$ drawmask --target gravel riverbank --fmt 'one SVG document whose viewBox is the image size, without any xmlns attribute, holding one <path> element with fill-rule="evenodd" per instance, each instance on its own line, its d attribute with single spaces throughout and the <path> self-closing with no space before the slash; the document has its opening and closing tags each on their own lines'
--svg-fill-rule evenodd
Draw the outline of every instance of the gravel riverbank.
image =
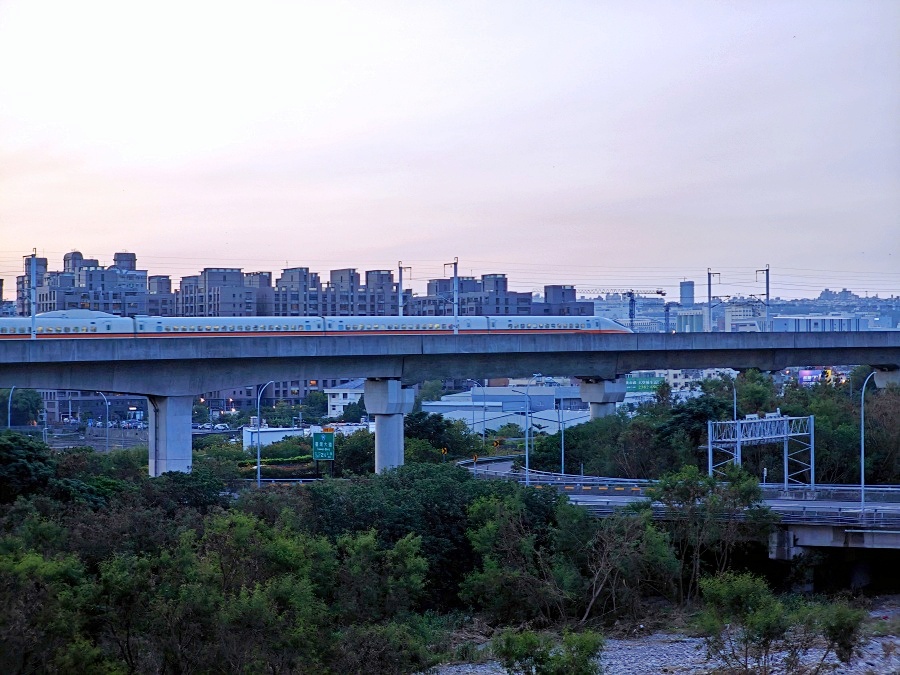
<svg viewBox="0 0 900 675">
<path fill-rule="evenodd" d="M 601 660 L 605 675 L 709 675 L 717 672 L 714 664 L 707 661 L 703 639 L 676 634 L 657 634 L 631 639 L 608 639 Z M 894 636 L 869 640 L 861 654 L 848 666 L 840 666 L 833 657 L 826 662 L 835 670 L 823 669 L 823 671 L 837 675 L 900 675 L 900 639 Z M 435 675 L 505 675 L 505 670 L 495 661 L 478 664 L 451 664 L 440 666 L 433 671 Z M 821 657 L 821 653 L 811 649 L 807 663 L 812 666 Z M 776 669 L 772 674 L 791 675 Z"/>
<path fill-rule="evenodd" d="M 607 638 L 601 658 L 604 675 L 710 675 L 716 672 L 716 664 L 707 660 L 704 639 L 677 633 L 654 632 L 649 634 L 625 638 Z M 861 653 L 847 666 L 842 665 L 832 656 L 825 662 L 829 665 L 821 672 L 839 675 L 900 675 L 900 636 L 894 634 L 870 638 L 865 644 Z M 439 666 L 433 671 L 434 675 L 505 675 L 505 671 L 495 660 L 476 664 L 450 664 Z M 900 596 L 891 596 L 875 600 L 869 613 L 871 625 L 880 622 L 895 626 L 900 622 Z M 822 650 L 810 650 L 805 663 L 812 666 L 821 659 Z M 781 670 L 775 670 L 772 675 L 792 675 Z"/>
</svg>

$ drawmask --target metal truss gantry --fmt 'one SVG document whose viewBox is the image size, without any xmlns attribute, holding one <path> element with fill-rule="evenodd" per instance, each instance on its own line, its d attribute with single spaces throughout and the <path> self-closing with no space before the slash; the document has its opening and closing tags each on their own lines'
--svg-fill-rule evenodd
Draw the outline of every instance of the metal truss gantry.
<svg viewBox="0 0 900 675">
<path fill-rule="evenodd" d="M 762 418 L 756 415 L 747 415 L 743 420 L 715 422 L 708 421 L 708 474 L 722 473 L 722 467 L 730 462 L 740 467 L 742 463 L 741 453 L 742 447 L 750 445 L 783 445 L 784 489 L 792 485 L 815 487 L 815 433 L 814 416 L 804 417 L 786 417 L 779 413 L 768 413 Z"/>
</svg>

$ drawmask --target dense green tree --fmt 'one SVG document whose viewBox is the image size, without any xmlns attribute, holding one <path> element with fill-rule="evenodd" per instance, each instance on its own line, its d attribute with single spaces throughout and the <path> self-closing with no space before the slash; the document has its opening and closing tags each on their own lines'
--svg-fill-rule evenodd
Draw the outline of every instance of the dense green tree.
<svg viewBox="0 0 900 675">
<path fill-rule="evenodd" d="M 480 558 L 480 565 L 466 577 L 461 589 L 462 598 L 485 613 L 493 621 L 506 624 L 532 620 L 538 616 L 543 623 L 550 623 L 566 618 L 567 612 L 566 605 L 571 599 L 567 589 L 558 582 L 553 573 L 551 540 L 549 534 L 554 504 L 547 504 L 551 508 L 544 514 L 543 522 L 535 522 L 536 513 L 528 508 L 524 490 L 511 495 L 484 497 L 474 502 L 468 511 L 472 526 L 467 533 L 474 551 Z"/>
<path fill-rule="evenodd" d="M 404 434 L 406 438 L 415 438 L 424 440 L 437 448 L 447 448 L 450 454 L 456 456 L 470 456 L 480 445 L 480 436 L 476 444 L 475 436 L 468 431 L 464 423 L 451 422 L 440 415 L 421 412 L 414 412 L 405 416 L 404 425 Z"/>
<path fill-rule="evenodd" d="M 6 413 L 11 412 L 11 425 L 16 426 L 22 426 L 35 423 L 44 409 L 44 405 L 40 393 L 32 389 L 23 389 L 17 388 L 13 391 L 11 411 L 9 409 L 9 403 L 10 389 L 0 389 L 0 424 L 5 427 L 10 425 Z"/>
<path fill-rule="evenodd" d="M 682 570 L 679 576 L 679 594 L 682 600 L 693 598 L 697 592 L 704 561 L 708 556 L 712 556 L 717 569 L 724 570 L 736 546 L 740 543 L 764 540 L 771 522 L 771 513 L 761 503 L 762 495 L 757 480 L 738 467 L 728 466 L 725 475 L 717 478 L 700 472 L 695 465 L 686 465 L 679 471 L 664 475 L 646 491 L 648 498 L 663 505 L 669 514 L 664 522 L 671 533 L 676 555 Z"/>
<path fill-rule="evenodd" d="M 362 475 L 374 473 L 375 467 L 375 435 L 365 430 L 359 430 L 348 436 L 336 433 L 335 440 L 335 450 L 334 471 L 336 476 Z"/>
<path fill-rule="evenodd" d="M 421 412 L 421 406 L 423 401 L 439 401 L 444 394 L 443 383 L 441 380 L 428 380 L 421 384 L 416 395 L 413 412 Z"/>
<path fill-rule="evenodd" d="M 304 422 L 313 423 L 318 423 L 327 415 L 328 405 L 328 400 L 326 395 L 320 391 L 310 391 L 303 400 L 300 410 L 302 414 Z"/>
<path fill-rule="evenodd" d="M 27 436 L 3 430 L 0 434 L 0 503 L 13 502 L 19 495 L 27 495 L 43 488 L 55 474 L 55 463 L 46 445 Z"/>
<path fill-rule="evenodd" d="M 447 454 L 442 453 L 441 449 L 437 448 L 430 444 L 427 440 L 415 438 L 407 438 L 404 442 L 404 463 L 439 463 L 447 459 Z"/>
<path fill-rule="evenodd" d="M 337 419 L 342 422 L 353 423 L 358 423 L 361 421 L 362 417 L 368 415 L 365 406 L 364 397 L 361 397 L 359 402 L 348 404 L 344 409 L 344 413 Z"/>
</svg>

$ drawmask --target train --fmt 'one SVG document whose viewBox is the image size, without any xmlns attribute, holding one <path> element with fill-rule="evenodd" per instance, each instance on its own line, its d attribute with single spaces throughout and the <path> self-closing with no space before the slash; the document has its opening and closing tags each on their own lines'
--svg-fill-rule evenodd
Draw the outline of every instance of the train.
<svg viewBox="0 0 900 675">
<path fill-rule="evenodd" d="M 123 317 L 90 310 L 64 310 L 38 314 L 34 319 L 34 338 L 39 339 L 145 338 L 273 336 L 376 335 L 414 335 L 570 333 L 632 333 L 627 327 L 607 318 L 592 316 L 459 316 L 457 328 L 452 316 L 298 316 L 294 317 L 264 316 L 240 317 L 170 317 L 148 316 Z M 32 339 L 32 317 L 8 317 L 0 319 L 0 339 Z"/>
</svg>

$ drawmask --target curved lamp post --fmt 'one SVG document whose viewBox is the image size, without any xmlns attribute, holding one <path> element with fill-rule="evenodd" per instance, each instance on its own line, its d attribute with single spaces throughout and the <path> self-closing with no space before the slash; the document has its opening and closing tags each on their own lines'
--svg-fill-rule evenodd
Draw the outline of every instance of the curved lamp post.
<svg viewBox="0 0 900 675">
<path fill-rule="evenodd" d="M 276 381 L 269 381 L 259 389 L 257 397 L 257 479 L 257 488 L 261 487 L 261 397 L 264 391 L 268 386 L 272 385 Z"/>
<path fill-rule="evenodd" d="M 109 422 L 110 424 L 109 415 L 109 402 L 107 398 L 103 392 L 97 391 L 97 393 L 101 395 L 105 401 L 106 411 L 105 428 L 106 426 L 106 452 L 109 453 Z"/>
<path fill-rule="evenodd" d="M 466 379 L 466 382 L 470 382 L 476 386 L 482 388 L 482 430 L 481 434 L 482 446 L 482 451 L 485 444 L 485 421 L 486 417 L 485 413 L 486 405 L 486 391 L 483 385 L 472 379 Z M 475 416 L 474 405 L 472 411 L 472 427 L 474 432 L 475 420 Z"/>
<path fill-rule="evenodd" d="M 11 408 L 13 393 L 16 387 L 14 384 L 9 391 L 8 408 L 7 425 L 8 431 L 11 427 Z"/>
<path fill-rule="evenodd" d="M 861 394 L 860 453 L 860 492 L 861 516 L 864 512 L 865 508 L 865 442 L 864 419 L 865 388 L 870 379 L 874 376 L 876 371 L 873 370 L 866 378 L 862 387 Z"/>
</svg>

